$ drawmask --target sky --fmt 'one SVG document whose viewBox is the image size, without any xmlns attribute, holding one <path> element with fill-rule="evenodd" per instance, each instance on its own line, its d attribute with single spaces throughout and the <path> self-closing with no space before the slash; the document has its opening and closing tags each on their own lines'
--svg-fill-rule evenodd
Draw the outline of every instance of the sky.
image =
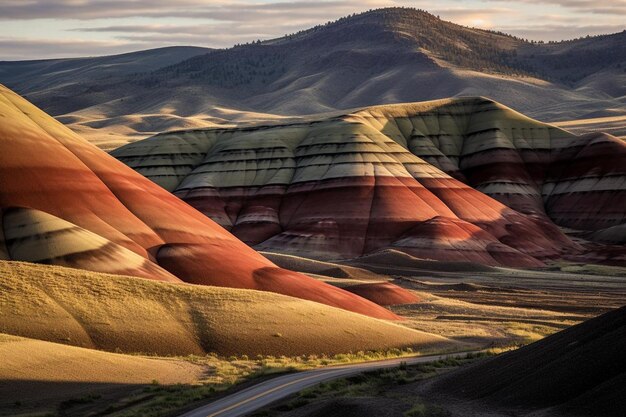
<svg viewBox="0 0 626 417">
<path fill-rule="evenodd" d="M 106 55 L 172 45 L 187 45 L 222 48 L 259 39 L 269 39 L 291 33 L 350 14 L 381 7 L 402 6 L 421 8 L 441 17 L 462 25 L 502 31 L 526 38 L 543 41 L 570 39 L 582 36 L 619 32 L 626 29 L 626 0 L 436 0 L 244 0 L 0 0 L 0 60 L 14 60 Z"/>
</svg>

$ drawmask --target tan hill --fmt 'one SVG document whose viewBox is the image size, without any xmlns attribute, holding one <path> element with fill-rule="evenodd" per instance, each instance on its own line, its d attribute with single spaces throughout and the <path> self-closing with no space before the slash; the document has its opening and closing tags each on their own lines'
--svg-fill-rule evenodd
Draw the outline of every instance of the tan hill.
<svg viewBox="0 0 626 417">
<path fill-rule="evenodd" d="M 517 415 L 584 416 L 623 416 L 626 409 L 626 360 L 623 353 L 626 348 L 626 306 L 562 331 L 530 345 L 459 370 L 434 380 L 427 389 L 431 394 L 440 393 L 466 400 L 461 406 L 465 415 L 473 415 L 467 407 L 484 412 L 490 410 L 485 404 L 497 409 L 515 409 Z M 446 401 L 441 404 L 454 404 L 454 402 Z"/>
<path fill-rule="evenodd" d="M 46 265 L 0 261 L 0 330 L 5 333 L 94 349 L 167 355 L 203 354 L 213 352 L 225 355 L 295 355 L 377 350 L 411 346 L 420 349 L 453 347 L 455 343 L 445 338 L 317 303 L 267 292 L 192 285 L 173 284 Z"/>
<path fill-rule="evenodd" d="M 484 98 L 466 98 L 407 104 L 378 106 L 314 117 L 305 122 L 168 132 L 115 150 L 112 155 L 175 194 L 258 250 L 284 253 L 320 259 L 347 259 L 393 248 L 417 258 L 496 265 L 537 267 L 545 260 L 564 258 L 620 264 L 626 261 L 624 246 L 606 247 L 569 239 L 556 225 L 578 230 L 578 237 L 599 238 L 616 233 L 598 232 L 626 222 L 625 142 L 604 134 L 577 136 L 526 117 L 502 105 Z"/>
<path fill-rule="evenodd" d="M 195 383 L 206 370 L 202 367 L 179 360 L 149 358 L 111 353 L 7 335 L 0 333 L 0 355 L 2 359 L 0 370 L 0 415 L 11 416 L 29 414 L 16 405 L 29 406 L 33 403 L 40 404 L 49 409 L 61 401 L 72 399 L 77 400 L 89 396 L 103 396 L 134 389 L 138 386 L 152 384 L 154 380 L 164 384 Z"/>
<path fill-rule="evenodd" d="M 278 292 L 313 300 L 380 318 L 398 318 L 388 310 L 350 293 L 297 273 L 279 268 L 193 208 L 86 141 L 10 90 L 0 86 L 0 259 L 17 260 L 61 265 L 102 272 L 129 275 L 159 280 L 255 289 Z"/>
<path fill-rule="evenodd" d="M 533 43 L 501 33 L 464 27 L 441 20 L 427 12 L 406 8 L 388 8 L 362 13 L 281 38 L 220 50 L 158 50 L 120 56 L 78 60 L 11 62 L 0 63 L 0 80 L 78 131 L 106 147 L 168 129 L 189 128 L 266 117 L 257 113 L 300 115 L 371 105 L 429 100 L 447 97 L 484 95 L 538 118 L 550 121 L 624 115 L 624 66 L 626 62 L 626 32 L 603 36 L 549 44 Z M 78 64 L 85 65 L 86 71 L 76 69 Z"/>
</svg>

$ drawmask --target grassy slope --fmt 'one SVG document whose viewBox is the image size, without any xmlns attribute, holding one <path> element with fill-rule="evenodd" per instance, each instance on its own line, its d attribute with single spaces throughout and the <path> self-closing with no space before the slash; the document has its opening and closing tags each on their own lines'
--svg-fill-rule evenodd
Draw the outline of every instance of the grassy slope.
<svg viewBox="0 0 626 417">
<path fill-rule="evenodd" d="M 179 357 L 170 358 L 137 356 L 106 352 L 8 335 L 0 333 L 0 353 L 2 360 L 0 371 L 0 416 L 23 417 L 47 416 L 82 417 L 88 415 L 112 415 L 130 417 L 154 417 L 178 415 L 193 403 L 198 404 L 238 384 L 274 374 L 315 368 L 322 366 L 392 358 L 414 354 L 409 350 L 395 350 L 376 352 L 364 352 L 331 356 L 307 355 L 292 357 L 259 356 L 255 358 L 245 356 L 224 358 L 215 355 Z"/>
<path fill-rule="evenodd" d="M 188 285 L 172 285 L 148 280 L 103 274 L 65 268 L 13 262 L 0 262 L 0 332 L 110 351 L 155 353 L 163 355 L 218 353 L 223 355 L 246 354 L 296 355 L 314 353 L 342 353 L 350 351 L 386 349 L 396 347 L 413 346 L 421 349 L 448 346 L 449 340 L 437 336 L 312 302 L 266 292 Z"/>
<path fill-rule="evenodd" d="M 81 397 L 87 393 L 91 395 L 103 395 L 130 386 L 148 384 L 155 380 L 165 384 L 182 383 L 192 383 L 199 379 L 204 371 L 203 367 L 181 360 L 159 359 L 116 354 L 7 335 L 0 333 L 0 355 L 2 362 L 0 369 L 0 415 L 10 411 L 17 401 L 23 402 L 27 400 L 48 401 L 52 402 L 73 397 Z M 17 413 L 19 407 L 15 407 L 13 412 Z"/>
</svg>

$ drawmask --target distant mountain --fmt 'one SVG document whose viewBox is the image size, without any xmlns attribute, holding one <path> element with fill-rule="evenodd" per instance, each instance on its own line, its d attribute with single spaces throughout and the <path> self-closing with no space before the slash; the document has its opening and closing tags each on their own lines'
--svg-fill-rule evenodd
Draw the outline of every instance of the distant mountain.
<svg viewBox="0 0 626 417">
<path fill-rule="evenodd" d="M 486 96 L 543 120 L 626 115 L 626 31 L 618 34 L 547 44 L 533 43 L 501 33 L 469 28 L 444 21 L 424 11 L 404 7 L 376 10 L 343 18 L 338 21 L 277 39 L 213 51 L 186 51 L 195 56 L 183 57 L 179 50 L 167 63 L 163 60 L 138 60 L 133 71 L 109 71 L 99 78 L 95 73 L 64 82 L 56 81 L 64 75 L 55 72 L 23 73 L 20 63 L 0 63 L 0 81 L 17 90 L 55 116 L 66 115 L 61 120 L 89 134 L 96 128 L 118 132 L 126 122 L 126 133 L 156 132 L 178 127 L 194 127 L 244 118 L 250 112 L 297 115 L 388 103 L 409 102 L 457 96 Z M 133 120 L 119 118 L 134 115 Z"/>
<path fill-rule="evenodd" d="M 265 54 L 256 57 L 263 65 L 271 62 L 271 52 L 277 57 L 284 58 L 292 65 L 303 58 L 317 55 L 324 58 L 321 62 L 300 69 L 311 74 L 317 69 L 348 64 L 358 67 L 360 57 L 374 58 L 376 54 L 393 59 L 378 65 L 391 66 L 406 63 L 417 63 L 423 58 L 422 63 L 431 63 L 433 68 L 452 65 L 456 67 L 491 74 L 518 76 L 522 75 L 535 76 L 548 80 L 572 85 L 592 74 L 608 68 L 622 69 L 621 63 L 626 63 L 626 31 L 617 34 L 584 38 L 563 42 L 535 43 L 502 33 L 466 27 L 442 20 L 424 11 L 407 8 L 390 8 L 377 10 L 340 19 L 336 22 L 277 39 L 230 49 L 226 55 L 216 52 L 209 61 L 206 56 L 199 56 L 161 71 L 166 74 L 189 74 L 206 76 L 207 80 L 223 86 L 230 84 L 251 83 L 253 79 L 267 80 L 273 77 L 261 70 L 248 80 L 244 75 L 246 69 L 243 63 L 232 62 L 236 68 L 221 81 L 214 69 L 225 60 L 232 60 L 242 50 L 247 54 L 253 55 L 265 49 Z M 337 51 L 346 53 L 338 56 Z"/>
<path fill-rule="evenodd" d="M 604 246 L 582 240 L 593 239 L 619 244 L 626 243 L 622 232 L 626 221 L 626 143 L 605 133 L 578 136 L 526 117 L 498 103 L 478 97 L 370 107 L 359 110 L 314 117 L 306 121 L 230 128 L 207 128 L 166 133 L 116 149 L 112 155 L 187 202 L 256 249 L 323 259 L 353 258 L 392 248 L 420 258 L 498 265 L 530 267 L 541 266 L 544 260 L 564 258 L 577 261 L 626 264 L 626 249 L 622 246 Z M 556 225 L 568 228 L 576 241 L 563 234 Z"/>
<path fill-rule="evenodd" d="M 83 83 L 89 83 L 99 80 L 133 74 L 139 72 L 166 67 L 180 62 L 195 56 L 208 53 L 212 50 L 208 48 L 180 46 L 182 47 L 168 47 L 141 51 L 109 56 L 63 59 L 36 60 L 24 61 L 0 61 L 0 78 L 3 84 L 19 90 L 24 94 L 50 89 L 63 88 Z"/>
</svg>

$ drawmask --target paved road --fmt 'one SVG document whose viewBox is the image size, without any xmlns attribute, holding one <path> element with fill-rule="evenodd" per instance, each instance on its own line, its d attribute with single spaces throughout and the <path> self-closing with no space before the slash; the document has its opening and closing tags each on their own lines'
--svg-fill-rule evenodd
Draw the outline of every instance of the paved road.
<svg viewBox="0 0 626 417">
<path fill-rule="evenodd" d="M 398 367 L 402 362 L 410 365 L 431 362 L 450 357 L 458 357 L 467 353 L 455 354 L 408 357 L 379 361 L 329 367 L 294 373 L 281 376 L 265 381 L 215 401 L 184 414 L 180 417 L 235 417 L 244 416 L 283 398 L 325 381 L 344 377 L 375 369 Z"/>
</svg>

